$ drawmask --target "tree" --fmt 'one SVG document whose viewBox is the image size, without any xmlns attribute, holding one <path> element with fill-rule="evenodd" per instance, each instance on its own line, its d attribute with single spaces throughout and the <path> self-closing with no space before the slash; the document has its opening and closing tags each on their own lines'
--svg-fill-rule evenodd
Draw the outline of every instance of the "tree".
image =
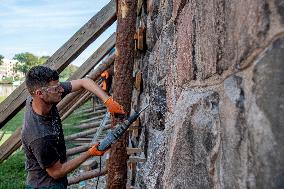
<svg viewBox="0 0 284 189">
<path fill-rule="evenodd" d="M 60 78 L 64 79 L 65 80 L 69 78 L 78 68 L 77 66 L 71 64 L 67 66 L 60 74 Z"/>
<path fill-rule="evenodd" d="M 130 112 L 131 108 L 131 102 L 133 82 L 132 73 L 133 75 L 134 52 L 135 46 L 134 37 L 136 25 L 136 20 L 137 0 L 131 0 L 129 1 L 117 1 L 117 22 L 116 45 L 116 50 L 120 53 L 116 53 L 114 68 L 115 71 L 114 76 L 113 97 L 115 100 L 123 106 L 126 112 Z M 127 180 L 127 163 L 128 157 L 127 153 L 126 148 L 128 144 L 128 133 L 125 133 L 116 143 L 112 145 L 108 166 L 108 184 L 107 188 L 112 189 L 122 188 L 126 188 Z M 113 123 L 120 120 L 113 117 Z"/>
<path fill-rule="evenodd" d="M 4 56 L 0 55 L 0 65 L 4 64 L 3 63 Z"/>
<path fill-rule="evenodd" d="M 14 69 L 23 73 L 26 75 L 26 74 L 30 68 L 35 67 L 33 66 L 44 64 L 49 57 L 47 56 L 38 57 L 30 53 L 26 52 L 27 53 L 22 53 L 16 54 L 13 58 L 13 59 L 18 61 L 15 66 Z"/>
</svg>

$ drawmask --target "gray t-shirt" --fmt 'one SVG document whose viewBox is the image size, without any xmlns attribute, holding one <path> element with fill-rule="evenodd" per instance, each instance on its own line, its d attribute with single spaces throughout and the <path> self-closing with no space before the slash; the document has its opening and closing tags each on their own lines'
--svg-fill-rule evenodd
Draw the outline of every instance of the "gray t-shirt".
<svg viewBox="0 0 284 189">
<path fill-rule="evenodd" d="M 51 166 L 60 159 L 61 164 L 62 163 L 66 162 L 66 150 L 62 126 L 59 114 L 55 103 L 52 107 L 49 116 L 45 116 L 39 115 L 32 109 L 32 98 L 33 97 L 29 96 L 26 101 L 26 105 L 25 118 L 24 125 L 22 131 L 22 142 L 24 151 L 26 155 L 26 169 L 28 173 L 26 184 L 35 188 L 52 186 L 59 183 L 64 183 L 62 184 L 67 185 L 67 177 L 56 180 L 49 176 L 45 169 Z M 64 90 L 62 98 L 66 95 L 71 92 L 72 87 L 70 82 L 64 82 L 60 84 Z"/>
</svg>

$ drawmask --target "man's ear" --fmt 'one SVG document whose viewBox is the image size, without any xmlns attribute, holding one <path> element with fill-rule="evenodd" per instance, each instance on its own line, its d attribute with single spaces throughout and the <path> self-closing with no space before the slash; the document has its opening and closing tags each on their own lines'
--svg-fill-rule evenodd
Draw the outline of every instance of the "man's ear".
<svg viewBox="0 0 284 189">
<path fill-rule="evenodd" d="M 43 93 L 42 90 L 38 89 L 36 89 L 34 93 L 36 96 L 41 97 L 42 97 Z"/>
</svg>

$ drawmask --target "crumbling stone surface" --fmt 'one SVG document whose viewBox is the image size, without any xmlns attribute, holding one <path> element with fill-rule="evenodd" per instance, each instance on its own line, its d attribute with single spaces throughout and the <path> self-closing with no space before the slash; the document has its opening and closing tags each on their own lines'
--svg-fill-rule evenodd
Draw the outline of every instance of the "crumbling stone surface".
<svg viewBox="0 0 284 189">
<path fill-rule="evenodd" d="M 211 1 L 181 0 L 149 0 L 147 4 L 147 51 L 137 62 L 143 75 L 143 91 L 139 99 L 141 107 L 150 102 L 150 107 L 141 118 L 144 127 L 141 137 L 144 146 L 147 162 L 138 164 L 135 188 L 163 188 L 256 188 L 284 188 L 284 134 L 284 76 L 284 40 L 283 5 L 282 1 L 252 0 L 247 1 L 215 0 Z"/>
</svg>

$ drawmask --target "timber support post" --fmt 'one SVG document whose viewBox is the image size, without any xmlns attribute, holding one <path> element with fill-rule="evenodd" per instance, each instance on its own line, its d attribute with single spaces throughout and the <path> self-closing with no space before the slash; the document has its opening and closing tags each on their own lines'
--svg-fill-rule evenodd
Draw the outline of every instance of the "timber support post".
<svg viewBox="0 0 284 189">
<path fill-rule="evenodd" d="M 136 29 L 136 18 L 137 0 L 117 0 L 117 25 L 116 48 L 116 57 L 114 66 L 115 74 L 114 72 L 113 94 L 113 98 L 124 107 L 125 111 L 129 114 L 131 109 L 131 101 L 133 84 L 133 80 L 132 76 L 134 59 L 135 44 L 134 37 Z M 128 157 L 126 149 L 128 145 L 128 133 L 127 133 L 112 146 L 108 167 L 108 178 L 107 187 L 112 189 L 121 188 L 126 188 L 127 180 L 127 163 Z M 112 124 L 115 124 L 117 120 L 114 117 Z"/>
</svg>

